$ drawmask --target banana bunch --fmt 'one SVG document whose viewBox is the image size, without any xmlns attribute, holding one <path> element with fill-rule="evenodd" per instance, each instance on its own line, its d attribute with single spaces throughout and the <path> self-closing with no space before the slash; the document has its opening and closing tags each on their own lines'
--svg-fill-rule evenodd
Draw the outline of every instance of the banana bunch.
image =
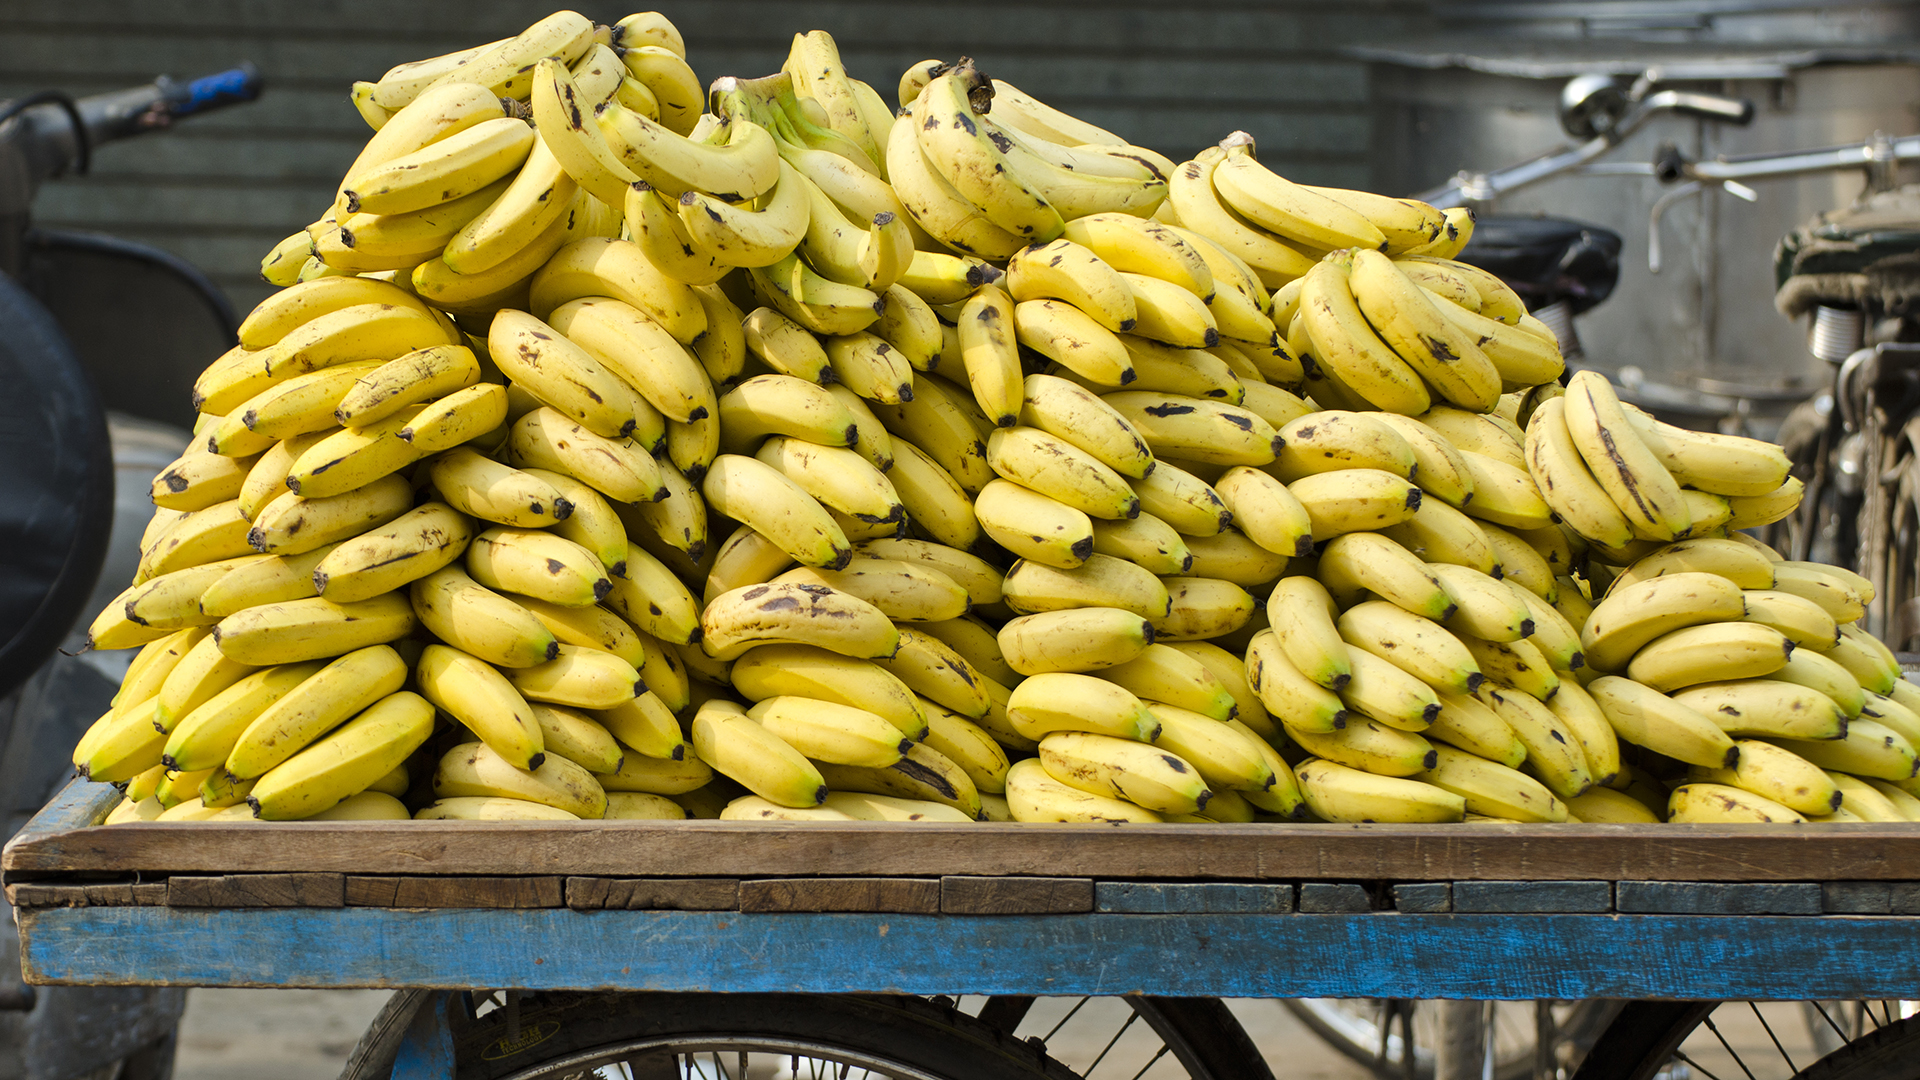
<svg viewBox="0 0 1920 1080">
<path fill-rule="evenodd" d="M 561 11 L 513 38 L 395 68 L 352 94 L 374 132 L 320 221 L 269 253 L 262 270 L 279 285 L 192 388 L 201 417 L 190 449 L 159 475 L 135 581 L 91 625 L 93 648 L 139 648 L 118 696 L 73 753 L 78 770 L 126 789 L 108 820 L 326 820 L 1429 821 L 1896 820 L 1919 808 L 1920 696 L 1858 622 L 1872 587 L 1834 568 L 1788 562 L 1734 530 L 1789 510 L 1795 496 L 1776 447 L 1661 426 L 1584 373 L 1562 394 L 1553 340 L 1499 280 L 1453 258 L 1472 231 L 1470 215 L 1279 178 L 1239 134 L 1181 166 L 960 64 L 918 63 L 899 81 L 899 117 L 820 32 L 797 34 L 779 74 L 699 85 L 671 22 L 644 12 L 606 28 Z"/>
</svg>

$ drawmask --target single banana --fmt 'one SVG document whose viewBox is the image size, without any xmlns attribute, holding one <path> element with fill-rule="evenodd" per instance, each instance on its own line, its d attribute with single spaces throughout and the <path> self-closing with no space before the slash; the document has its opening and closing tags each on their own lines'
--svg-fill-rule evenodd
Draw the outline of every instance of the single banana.
<svg viewBox="0 0 1920 1080">
<path fill-rule="evenodd" d="M 1136 295 L 1128 280 L 1091 250 L 1064 237 L 1016 251 L 1008 264 L 1005 288 L 1016 302 L 1057 299 L 1086 314 L 1105 329 L 1118 333 L 1133 331 L 1136 323 Z"/>
<path fill-rule="evenodd" d="M 1504 573 L 1487 533 L 1476 520 L 1437 499 L 1423 498 L 1419 506 L 1408 520 L 1377 530 L 1383 535 L 1397 542 L 1432 565 L 1446 564 L 1470 569 L 1483 574 Z"/>
<path fill-rule="evenodd" d="M 1738 762 L 1739 752 L 1733 741 L 1712 719 L 1640 683 L 1617 676 L 1601 676 L 1585 686 L 1621 739 L 1688 763 L 1711 768 L 1731 767 Z"/>
<path fill-rule="evenodd" d="M 1346 534 L 1375 531 L 1410 520 L 1422 504 L 1421 488 L 1398 475 L 1380 469 L 1343 469 L 1329 472 L 1311 474 L 1289 484 L 1288 489 L 1306 510 L 1312 525 L 1311 539 L 1317 544 Z"/>
<path fill-rule="evenodd" d="M 1439 580 L 1459 606 L 1453 617 L 1445 621 L 1448 630 L 1492 642 L 1513 642 L 1532 637 L 1537 625 L 1532 608 L 1524 599 L 1525 591 L 1470 567 L 1429 561 L 1429 571 Z M 1562 642 L 1569 640 L 1577 656 L 1578 632 L 1571 632 Z M 1567 657 L 1563 662 L 1571 663 L 1573 658 Z"/>
<path fill-rule="evenodd" d="M 1239 631 L 1253 620 L 1260 608 L 1259 601 L 1243 587 L 1231 581 L 1216 578 L 1183 577 L 1165 579 L 1169 594 L 1169 615 L 1150 620 L 1158 640 L 1173 642 L 1219 638 Z"/>
<path fill-rule="evenodd" d="M 1308 758 L 1294 769 L 1306 806 L 1322 821 L 1414 823 L 1461 821 L 1467 811 L 1464 797 L 1423 781 L 1376 775 L 1329 760 Z"/>
<path fill-rule="evenodd" d="M 1492 408 L 1500 397 L 1501 381 L 1498 369 L 1467 333 L 1455 326 L 1414 282 L 1408 279 L 1388 257 L 1372 250 L 1357 250 L 1351 257 L 1348 281 L 1356 303 L 1387 344 L 1446 400 L 1463 408 L 1482 412 Z"/>
<path fill-rule="evenodd" d="M 1753 622 L 1731 621 L 1687 627 L 1656 638 L 1636 652 L 1626 671 L 1629 677 L 1665 693 L 1702 683 L 1761 678 L 1775 674 L 1789 663 L 1795 645 L 1777 630 Z"/>
<path fill-rule="evenodd" d="M 1082 607 L 1113 607 L 1131 611 L 1149 620 L 1169 615 L 1170 605 L 1167 586 L 1149 572 L 1123 560 L 1095 554 L 1076 568 L 1064 569 L 1033 562 L 1018 562 L 1008 573 L 1003 584 L 1004 601 L 1015 613 L 1026 614 Z"/>
<path fill-rule="evenodd" d="M 799 696 L 783 695 L 764 699 L 749 709 L 748 715 L 767 730 L 812 760 L 834 764 L 884 768 L 899 761 L 912 744 L 892 722 L 869 711 L 844 704 Z"/>
<path fill-rule="evenodd" d="M 411 486 L 401 476 L 389 474 L 351 491 L 326 497 L 305 498 L 287 491 L 262 507 L 256 514 L 248 535 L 249 542 L 256 550 L 275 555 L 299 555 L 352 538 L 386 525 L 408 511 L 414 501 Z"/>
<path fill-rule="evenodd" d="M 1708 782 L 1689 782 L 1673 789 L 1668 807 L 1668 821 L 1674 823 L 1781 823 L 1806 821 L 1802 815 L 1788 807 L 1765 797 L 1736 787 Z"/>
<path fill-rule="evenodd" d="M 701 617 L 702 644 L 707 655 L 722 661 L 730 661 L 756 645 L 786 641 L 813 644 L 844 655 L 872 658 L 890 657 L 899 649 L 900 633 L 878 609 L 857 598 L 818 586 L 766 584 L 741 587 L 715 597 Z"/>
<path fill-rule="evenodd" d="M 1219 401 L 1142 391 L 1125 391 L 1104 395 L 1102 400 L 1129 422 L 1140 434 L 1154 455 L 1210 464 L 1264 466 L 1273 461 L 1285 444 L 1283 437 L 1263 419 L 1248 410 Z"/>
<path fill-rule="evenodd" d="M 1063 672 L 1048 672 L 1030 676 L 1013 689 L 1005 714 L 1014 729 L 1027 738 L 1038 740 L 1053 732 L 1088 732 L 1149 743 L 1159 730 L 1158 722 L 1135 694 L 1113 683 L 1092 675 Z"/>
<path fill-rule="evenodd" d="M 1409 442 L 1397 430 L 1367 414 L 1340 410 L 1310 412 L 1284 425 L 1278 432 L 1283 444 L 1279 447 L 1271 470 L 1278 478 L 1289 483 L 1316 473 L 1363 468 L 1385 471 L 1412 480 L 1417 476 L 1418 460 Z"/>
<path fill-rule="evenodd" d="M 1556 696 L 1562 682 L 1543 654 L 1527 640 L 1499 643 L 1471 637 L 1461 638 L 1490 681 L 1497 686 L 1518 691 L 1542 702 L 1549 701 Z"/>
<path fill-rule="evenodd" d="M 1037 757 L 1013 763 L 1006 776 L 1006 798 L 1013 820 L 1031 822 L 1153 822 L 1165 820 L 1160 814 L 1125 800 L 1096 794 L 1062 783 L 1051 776 Z"/>
<path fill-rule="evenodd" d="M 526 699 L 499 670 L 474 655 L 443 645 L 427 645 L 414 673 L 421 693 L 430 701 L 469 729 L 504 759 L 522 769 L 537 769 L 545 757 L 541 726 Z"/>
<path fill-rule="evenodd" d="M 680 725 L 664 701 L 655 693 L 647 692 L 607 709 L 586 711 L 623 746 L 637 752 L 624 755 L 614 767 L 601 771 L 616 774 L 626 770 L 628 758 L 646 758 L 667 761 L 687 761 L 693 750 L 683 737 Z M 536 719 L 549 706 L 535 705 Z M 543 746 L 549 737 L 543 725 Z"/>
<path fill-rule="evenodd" d="M 500 524 L 526 528 L 548 527 L 568 518 L 574 507 L 553 485 L 540 476 L 494 461 L 471 449 L 463 447 L 436 456 L 429 465 L 428 480 L 448 506 L 464 515 Z M 549 476 L 557 472 L 540 470 Z"/>
<path fill-rule="evenodd" d="M 460 565 L 448 565 L 412 582 L 410 589 L 413 609 L 427 628 L 441 639 L 487 662 L 512 669 L 546 663 L 558 656 L 558 639 L 528 609 L 472 580 Z"/>
<path fill-rule="evenodd" d="M 435 798 L 497 798 L 518 799 L 566 811 L 573 817 L 595 819 L 605 816 L 607 795 L 591 772 L 579 764 L 557 754 L 549 754 L 541 764 L 530 771 L 517 767 L 481 741 L 456 745 L 439 758 L 432 782 Z"/>
<path fill-rule="evenodd" d="M 1377 533 L 1355 532 L 1338 535 L 1323 548 L 1318 565 L 1319 576 L 1336 602 L 1345 597 L 1350 605 L 1364 592 L 1372 592 L 1410 612 L 1442 623 L 1453 616 L 1459 606 L 1445 587 L 1416 555 Z"/>
<path fill-rule="evenodd" d="M 248 608 L 222 619 L 214 628 L 213 637 L 222 652 L 236 661 L 253 665 L 282 664 L 340 655 L 358 648 L 397 640 L 412 632 L 417 619 L 405 598 L 393 592 L 367 600 L 342 605 L 317 596 Z"/>
<path fill-rule="evenodd" d="M 521 468 L 536 468 L 571 475 L 611 498 L 625 502 L 659 501 L 669 494 L 660 477 L 660 467 L 646 447 L 631 439 L 613 439 L 598 435 L 551 408 L 543 406 L 525 414 L 511 425 L 505 456 L 508 464 Z"/>
<path fill-rule="evenodd" d="M 1040 763 L 1054 780 L 1090 793 L 1128 801 L 1162 813 L 1195 813 L 1203 809 L 1213 794 L 1195 767 L 1167 750 L 1120 738 L 1078 731 L 1061 731 L 1048 734 L 1040 740 Z"/>
<path fill-rule="evenodd" d="M 1141 510 L 1141 501 L 1125 478 L 1088 453 L 1037 428 L 1011 427 L 996 430 L 987 440 L 987 462 L 1002 476 L 1092 516 L 1112 519 L 1131 518 Z"/>
<path fill-rule="evenodd" d="M 1447 746 L 1437 746 L 1438 761 L 1433 769 L 1417 774 L 1414 778 L 1462 796 L 1469 811 L 1514 820 L 1551 822 L 1568 820 L 1568 806 L 1538 781 L 1514 769 Z"/>
<path fill-rule="evenodd" d="M 970 819 L 979 820 L 982 813 L 981 797 L 970 776 L 955 763 L 924 743 L 915 743 L 899 762 L 886 768 L 821 764 L 820 774 L 832 788 L 843 791 L 885 795 L 936 802 L 955 809 Z"/>
<path fill-rule="evenodd" d="M 855 560 L 844 570 L 823 570 L 810 567 L 797 567 L 774 579 L 778 583 L 803 583 L 819 585 L 848 593 L 872 604 L 896 621 L 921 622 L 959 617 L 967 611 L 967 592 L 949 577 L 933 567 L 893 560 L 864 558 Z"/>
<path fill-rule="evenodd" d="M 1732 736 L 1798 739 L 1837 739 L 1846 735 L 1851 722 L 1833 701 L 1817 691 L 1798 684 L 1763 678 L 1751 678 L 1698 684 L 1675 691 L 1669 696 L 1708 717 Z"/>
<path fill-rule="evenodd" d="M 1362 602 L 1341 613 L 1336 624 L 1341 637 L 1350 647 L 1369 653 L 1434 688 L 1455 693 L 1472 693 L 1485 679 L 1468 645 L 1434 621 L 1414 614 L 1384 600 Z M 1393 718 L 1377 717 L 1391 723 Z"/>
<path fill-rule="evenodd" d="M 1012 319 L 1015 335 L 1020 345 L 1033 350 L 1085 380 L 1102 387 L 1118 387 L 1133 382 L 1137 376 L 1130 353 L 1120 337 L 1079 308 L 1064 301 L 1049 299 L 1032 299 L 1014 304 Z"/>
<path fill-rule="evenodd" d="M 1735 740 L 1741 751 L 1737 764 L 1730 768 L 1690 767 L 1688 775 L 1691 780 L 1734 787 L 1771 800 L 1803 814 L 1819 816 L 1831 813 L 1842 805 L 1842 793 L 1832 777 L 1819 767 L 1790 751 L 1760 740 Z"/>
<path fill-rule="evenodd" d="M 1656 420 L 1635 406 L 1621 406 L 1633 430 L 1676 480 L 1687 486 L 1726 496 L 1753 497 L 1771 494 L 1787 481 L 1790 463 L 1781 448 L 1764 440 L 1692 431 Z"/>
<path fill-rule="evenodd" d="M 1840 771 L 1858 777 L 1886 780 L 1902 784 L 1914 778 L 1917 768 L 1913 745 L 1896 731 L 1880 723 L 1862 718 L 1850 722 L 1841 737 L 1815 740 L 1791 739 L 1767 739 L 1824 769 Z"/>
<path fill-rule="evenodd" d="M 637 544 L 629 543 L 626 561 L 627 569 L 623 576 L 611 579 L 612 589 L 606 600 L 608 605 L 641 631 L 655 638 L 674 644 L 691 644 L 699 642 L 701 636 L 699 607 L 690 592 L 675 573 L 653 554 Z"/>
</svg>

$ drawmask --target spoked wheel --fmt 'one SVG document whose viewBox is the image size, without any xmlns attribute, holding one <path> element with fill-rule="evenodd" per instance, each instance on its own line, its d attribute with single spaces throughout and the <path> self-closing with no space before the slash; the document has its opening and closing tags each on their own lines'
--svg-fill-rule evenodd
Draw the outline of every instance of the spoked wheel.
<svg viewBox="0 0 1920 1080">
<path fill-rule="evenodd" d="M 1104 998 L 975 998 L 980 1016 L 970 1015 L 949 999 L 870 995 L 646 993 L 517 993 L 482 997 L 478 1016 L 467 1016 L 464 1001 L 454 1006 L 455 1076 L 461 1080 L 785 1080 L 892 1078 L 896 1080 L 1271 1080 L 1271 1074 L 1227 1007 L 1216 999 Z M 399 993 L 355 1051 L 342 1080 L 368 1080 L 389 1075 L 400 1036 L 424 993 Z"/>
<path fill-rule="evenodd" d="M 1558 1002 L 1509 1001 L 1497 1002 L 1422 1001 L 1403 999 L 1294 999 L 1282 1003 L 1322 1039 L 1384 1080 L 1480 1080 L 1486 1055 L 1491 1055 L 1495 1080 L 1520 1080 L 1537 1075 L 1549 1077 L 1568 1074 L 1619 1006 L 1605 1001 Z"/>
<path fill-rule="evenodd" d="M 1741 1002 L 1632 1002 L 1596 1043 L 1573 1080 L 1920 1080 L 1920 1001 Z"/>
</svg>

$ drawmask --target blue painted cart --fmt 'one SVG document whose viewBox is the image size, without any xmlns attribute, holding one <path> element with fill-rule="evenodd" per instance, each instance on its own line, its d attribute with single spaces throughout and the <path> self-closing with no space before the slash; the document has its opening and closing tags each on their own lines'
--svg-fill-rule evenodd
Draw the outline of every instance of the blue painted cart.
<svg viewBox="0 0 1920 1080">
<path fill-rule="evenodd" d="M 27 981 L 42 984 L 405 988 L 454 991 L 513 988 L 512 1037 L 489 1042 L 498 1059 L 539 1052 L 545 1015 L 521 1002 L 560 1002 L 554 1016 L 606 992 L 659 991 L 648 1001 L 705 1003 L 689 1015 L 712 1015 L 730 1000 L 776 1011 L 806 996 L 979 995 L 1017 1002 L 1048 996 L 1635 1000 L 1590 1057 L 1583 1078 L 1646 1077 L 1672 1054 L 1671 1029 L 1701 1022 L 1693 999 L 1894 1001 L 1920 999 L 1920 826 L 1112 826 L 814 824 L 717 822 L 142 824 L 92 828 L 117 796 L 109 786 L 74 782 L 8 846 L 0 863 L 18 918 Z M 536 1075 L 506 1066 L 467 1069 L 461 1029 L 481 1023 L 473 995 L 417 994 L 389 1040 L 409 1076 Z M 633 1076 L 693 1075 L 657 1042 L 627 1040 L 614 1058 Z M 1899 1056 L 1920 1076 L 1920 1018 L 1902 1019 L 1891 1006 L 1870 1014 L 1877 1030 L 1913 1037 Z M 893 1076 L 975 1076 L 944 1049 L 949 1072 L 880 1054 Z M 863 1024 L 913 1031 L 919 1005 Z M 811 1031 L 847 1018 L 801 1015 L 793 1025 Z M 982 1074 L 1026 1075 L 1004 1060 Z"/>
</svg>

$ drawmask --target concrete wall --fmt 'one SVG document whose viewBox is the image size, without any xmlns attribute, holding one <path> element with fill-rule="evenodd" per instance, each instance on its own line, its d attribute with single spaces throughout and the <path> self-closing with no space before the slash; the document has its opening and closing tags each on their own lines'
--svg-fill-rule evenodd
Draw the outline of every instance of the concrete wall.
<svg viewBox="0 0 1920 1080">
<path fill-rule="evenodd" d="M 319 215 L 368 130 L 345 98 L 350 81 L 375 78 L 396 63 L 446 52 L 516 32 L 552 9 L 546 4 L 509 0 L 17 0 L 0 6 L 0 98 L 51 87 L 79 95 L 143 83 L 161 73 L 187 78 L 251 59 L 263 72 L 268 90 L 258 103 L 185 123 L 171 133 L 101 148 L 90 176 L 55 182 L 43 190 L 35 208 L 41 223 L 109 232 L 172 250 L 206 269 L 244 311 L 269 290 L 257 277 L 257 261 L 272 244 Z M 777 71 L 794 32 L 824 27 L 838 39 L 849 69 L 891 99 L 901 70 L 921 58 L 971 55 L 990 74 L 1178 160 L 1238 128 L 1256 135 L 1263 161 L 1300 180 L 1360 186 L 1369 182 L 1366 68 L 1335 55 L 1343 45 L 1405 33 L 1419 16 L 1418 0 L 1055 0 L 934 3 L 921 0 L 706 0 L 665 0 L 658 5 L 685 33 L 692 67 L 703 79 Z M 583 2 L 580 11 L 611 23 L 630 9 Z"/>
</svg>

